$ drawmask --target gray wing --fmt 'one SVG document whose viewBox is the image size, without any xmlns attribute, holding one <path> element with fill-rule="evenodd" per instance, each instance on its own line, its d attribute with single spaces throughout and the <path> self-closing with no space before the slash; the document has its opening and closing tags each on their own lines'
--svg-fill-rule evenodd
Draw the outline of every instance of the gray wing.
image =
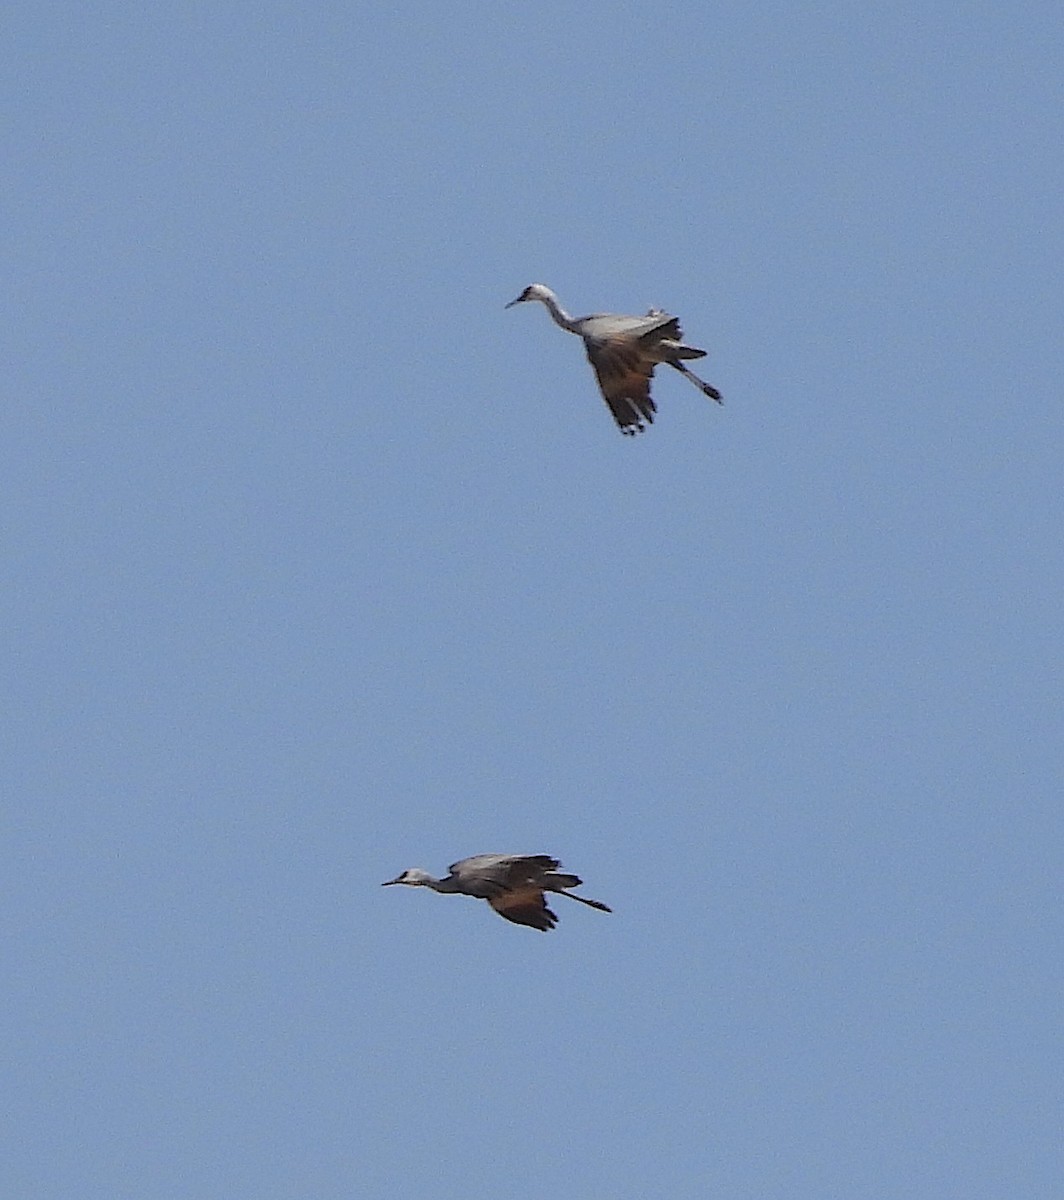
<svg viewBox="0 0 1064 1200">
<path fill-rule="evenodd" d="M 645 316 L 632 316 L 617 314 L 595 314 L 581 319 L 576 323 L 581 336 L 594 339 L 608 339 L 620 336 L 637 339 L 656 333 L 661 337 L 680 337 L 678 318 L 659 310 L 652 310 Z"/>
<path fill-rule="evenodd" d="M 464 888 L 471 894 L 489 898 L 537 879 L 545 872 L 557 869 L 561 863 L 549 856 L 537 855 L 531 856 L 495 854 L 483 854 L 469 857 L 452 864 L 449 869 L 452 876 L 459 878 Z"/>
</svg>

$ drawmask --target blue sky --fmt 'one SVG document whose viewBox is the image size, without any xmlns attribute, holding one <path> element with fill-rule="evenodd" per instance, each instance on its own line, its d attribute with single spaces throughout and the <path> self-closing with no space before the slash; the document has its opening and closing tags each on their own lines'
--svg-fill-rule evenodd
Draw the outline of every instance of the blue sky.
<svg viewBox="0 0 1064 1200">
<path fill-rule="evenodd" d="M 592 1199 L 1049 1200 L 1061 1180 L 1061 509 L 1061 18 L 1058 4 L 647 6 L 236 4 L 26 5 L 6 21 L 2 462 L 5 1029 L 9 1142 L 0 1171 L 5 1196 L 91 1200 L 478 1197 L 562 1191 Z M 579 346 L 537 306 L 502 309 L 530 281 L 548 282 L 572 311 L 677 311 L 727 404 L 712 406 L 676 376 L 657 379 L 658 423 L 639 439 L 617 434 Z M 556 853 L 615 914 L 564 904 L 550 936 L 506 924 L 479 903 L 378 885 L 401 870 L 491 850 Z"/>
</svg>

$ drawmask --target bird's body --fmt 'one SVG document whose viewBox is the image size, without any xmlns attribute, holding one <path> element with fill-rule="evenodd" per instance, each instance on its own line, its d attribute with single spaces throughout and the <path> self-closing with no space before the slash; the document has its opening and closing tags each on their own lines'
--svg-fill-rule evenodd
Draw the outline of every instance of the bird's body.
<svg viewBox="0 0 1064 1200">
<path fill-rule="evenodd" d="M 612 912 L 605 904 L 572 894 L 566 890 L 580 885 L 582 881 L 577 876 L 559 872 L 560 861 L 545 855 L 482 854 L 463 859 L 449 866 L 449 876 L 438 879 L 417 868 L 409 869 L 384 885 L 401 884 L 426 887 L 444 894 L 458 893 L 487 900 L 494 910 L 508 920 L 544 931 L 554 928 L 558 918 L 547 906 L 545 892 L 560 894 L 602 911 Z"/>
<path fill-rule="evenodd" d="M 721 404 L 721 394 L 685 366 L 683 361 L 705 357 L 706 351 L 684 344 L 678 318 L 654 308 L 642 317 L 617 314 L 596 314 L 574 319 L 561 307 L 555 294 L 543 284 L 532 284 L 506 307 L 535 299 L 542 302 L 560 327 L 581 337 L 604 398 L 622 432 L 633 436 L 653 421 L 656 407 L 650 393 L 650 383 L 656 364 L 669 365 L 683 374 L 708 397 Z"/>
</svg>

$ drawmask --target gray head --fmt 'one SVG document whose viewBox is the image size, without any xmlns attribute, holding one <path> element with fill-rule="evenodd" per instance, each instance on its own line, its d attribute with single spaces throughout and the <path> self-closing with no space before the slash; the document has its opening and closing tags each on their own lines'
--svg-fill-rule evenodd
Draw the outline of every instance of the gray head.
<svg viewBox="0 0 1064 1200">
<path fill-rule="evenodd" d="M 398 884 L 403 884 L 411 886 L 428 886 L 437 881 L 427 872 L 417 868 L 412 868 L 406 870 L 394 879 L 385 882 L 382 886 L 388 886 Z"/>
<path fill-rule="evenodd" d="M 508 308 L 520 303 L 535 300 L 546 301 L 548 297 L 553 299 L 553 292 L 543 284 L 535 283 L 525 288 L 523 292 L 515 299 L 504 307 Z"/>
</svg>

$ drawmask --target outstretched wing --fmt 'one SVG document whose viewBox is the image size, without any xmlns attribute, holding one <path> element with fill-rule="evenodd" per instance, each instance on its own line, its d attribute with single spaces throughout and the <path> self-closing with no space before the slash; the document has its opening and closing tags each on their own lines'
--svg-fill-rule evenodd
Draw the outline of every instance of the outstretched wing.
<svg viewBox="0 0 1064 1200">
<path fill-rule="evenodd" d="M 556 925 L 557 918 L 547 905 L 542 890 L 531 885 L 527 885 L 490 897 L 489 902 L 493 909 L 506 919 L 514 923 L 529 926 L 541 931 L 548 931 Z"/>
<path fill-rule="evenodd" d="M 655 364 L 643 356 L 639 348 L 639 342 L 627 337 L 597 338 L 584 338 L 588 358 L 592 365 L 602 394 L 622 432 L 631 435 L 640 432 L 653 421 L 656 407 L 650 393 L 650 385 Z"/>
<path fill-rule="evenodd" d="M 528 884 L 540 878 L 543 873 L 554 870 L 561 864 L 555 858 L 543 855 L 519 855 L 485 854 L 468 857 L 453 864 L 449 868 L 451 875 L 460 880 L 462 888 L 467 894 L 488 898 L 510 889 Z"/>
</svg>

